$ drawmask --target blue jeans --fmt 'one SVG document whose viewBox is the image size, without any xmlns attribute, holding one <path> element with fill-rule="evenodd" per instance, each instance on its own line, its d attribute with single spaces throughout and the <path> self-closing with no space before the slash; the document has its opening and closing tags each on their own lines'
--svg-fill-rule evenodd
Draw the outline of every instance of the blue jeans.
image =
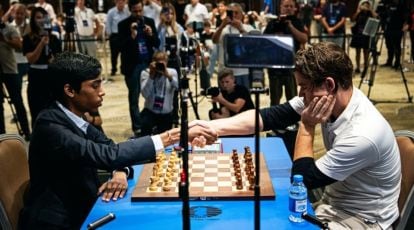
<svg viewBox="0 0 414 230">
<path fill-rule="evenodd" d="M 128 95 L 129 109 L 132 126 L 132 131 L 136 131 L 140 129 L 141 129 L 141 123 L 139 107 L 140 85 L 141 72 L 148 66 L 146 63 L 140 63 L 142 64 L 137 64 L 134 70 L 131 75 L 125 75 L 125 82 L 127 86 L 128 90 Z"/>
</svg>

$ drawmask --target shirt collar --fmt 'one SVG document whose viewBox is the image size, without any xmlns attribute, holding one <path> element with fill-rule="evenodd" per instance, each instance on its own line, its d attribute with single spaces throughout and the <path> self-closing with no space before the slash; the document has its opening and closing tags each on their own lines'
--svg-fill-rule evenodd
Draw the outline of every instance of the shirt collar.
<svg viewBox="0 0 414 230">
<path fill-rule="evenodd" d="M 340 133 L 340 132 L 348 126 L 349 122 L 353 117 L 355 113 L 355 111 L 358 107 L 359 106 L 364 94 L 358 89 L 354 87 L 353 90 L 351 98 L 348 104 L 345 109 L 334 122 L 328 122 L 324 125 L 326 125 L 332 129 L 334 129 L 336 134 Z"/>
<path fill-rule="evenodd" d="M 61 102 L 56 101 L 56 103 L 61 110 L 67 115 L 70 120 L 74 122 L 76 126 L 80 129 L 86 134 L 89 123 L 83 119 L 84 118 L 78 116 L 69 110 L 60 103 Z"/>
</svg>

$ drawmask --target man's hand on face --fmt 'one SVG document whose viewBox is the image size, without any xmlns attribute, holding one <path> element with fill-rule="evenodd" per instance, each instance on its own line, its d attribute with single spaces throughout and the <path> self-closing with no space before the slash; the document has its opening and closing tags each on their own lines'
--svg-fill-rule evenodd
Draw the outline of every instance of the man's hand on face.
<svg viewBox="0 0 414 230">
<path fill-rule="evenodd" d="M 301 115 L 301 120 L 304 125 L 311 126 L 315 126 L 319 123 L 323 123 L 327 121 L 330 117 L 332 113 L 333 108 L 335 104 L 336 99 L 334 95 L 326 95 L 328 96 L 316 97 L 315 97 L 303 111 Z"/>
<path fill-rule="evenodd" d="M 123 198 L 125 194 L 128 187 L 127 176 L 125 172 L 121 171 L 114 171 L 112 178 L 106 182 L 102 185 L 101 186 L 98 191 L 98 195 L 102 193 L 102 200 L 108 202 L 112 199 L 112 200 L 116 201 L 119 198 Z"/>
</svg>

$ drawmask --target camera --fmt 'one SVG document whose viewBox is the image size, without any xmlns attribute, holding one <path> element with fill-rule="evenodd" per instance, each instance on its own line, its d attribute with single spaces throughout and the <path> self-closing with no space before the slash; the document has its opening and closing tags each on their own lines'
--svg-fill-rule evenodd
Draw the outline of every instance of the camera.
<svg viewBox="0 0 414 230">
<path fill-rule="evenodd" d="M 143 20 L 144 19 L 141 18 L 137 19 L 137 23 L 136 21 L 137 25 L 132 27 L 134 28 L 132 29 L 137 30 L 138 33 L 143 32 L 144 32 L 145 25 Z"/>
<path fill-rule="evenodd" d="M 270 34 L 284 32 L 286 27 L 286 21 L 290 20 L 291 21 L 296 19 L 297 18 L 293 15 L 282 15 L 280 16 L 279 16 L 275 19 L 270 20 L 264 32 L 264 34 Z"/>
<path fill-rule="evenodd" d="M 63 10 L 66 15 L 66 17 L 73 17 L 74 15 L 74 10 L 76 5 L 76 1 L 74 0 L 63 0 L 62 3 Z"/>
<path fill-rule="evenodd" d="M 227 17 L 229 17 L 232 21 L 233 19 L 233 11 L 231 10 L 226 10 Z"/>
<path fill-rule="evenodd" d="M 165 71 L 165 67 L 164 63 L 158 62 L 156 62 L 155 67 L 157 71 L 165 72 L 163 71 Z"/>
<path fill-rule="evenodd" d="M 215 97 L 219 95 L 220 93 L 220 89 L 217 87 L 211 87 L 206 90 L 206 95 L 209 96 Z"/>
</svg>

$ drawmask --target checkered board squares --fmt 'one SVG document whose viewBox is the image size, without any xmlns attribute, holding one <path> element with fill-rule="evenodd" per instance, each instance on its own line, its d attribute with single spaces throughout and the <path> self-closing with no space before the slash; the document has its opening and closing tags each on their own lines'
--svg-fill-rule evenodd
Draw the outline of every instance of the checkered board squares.
<svg viewBox="0 0 414 230">
<path fill-rule="evenodd" d="M 195 200 L 253 200 L 254 196 L 254 191 L 249 189 L 249 183 L 245 172 L 244 171 L 245 166 L 243 154 L 239 154 L 239 161 L 242 174 L 242 181 L 243 189 L 236 189 L 236 178 L 231 154 L 221 154 L 189 154 L 189 185 L 190 199 Z M 132 201 L 175 201 L 180 200 L 178 195 L 180 175 L 179 175 L 181 162 L 177 162 L 172 169 L 168 169 L 169 157 L 168 154 L 162 162 L 162 165 L 156 174 L 159 175 L 159 180 L 156 184 L 156 189 L 150 179 L 154 174 L 154 164 L 148 164 L 144 165 L 137 184 L 133 192 Z M 261 153 L 260 177 L 261 199 L 274 199 L 275 195 L 273 187 L 263 155 Z M 167 169 L 171 175 L 171 181 L 168 186 L 164 181 L 167 173 Z M 164 191 L 164 187 L 170 188 Z"/>
</svg>

